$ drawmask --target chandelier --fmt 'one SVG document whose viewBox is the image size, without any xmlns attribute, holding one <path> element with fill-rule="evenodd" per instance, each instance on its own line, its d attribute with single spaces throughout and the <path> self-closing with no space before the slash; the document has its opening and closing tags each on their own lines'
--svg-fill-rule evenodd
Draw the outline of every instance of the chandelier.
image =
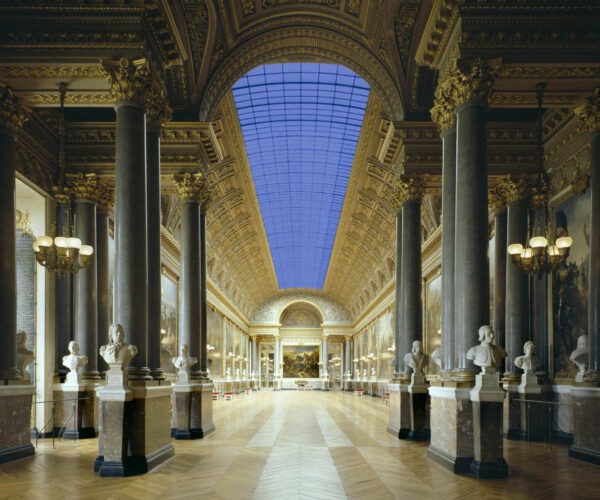
<svg viewBox="0 0 600 500">
<path fill-rule="evenodd" d="M 52 236 L 43 236 L 37 237 L 33 244 L 37 262 L 62 278 L 65 274 L 75 274 L 81 269 L 91 265 L 93 249 L 90 245 L 83 245 L 81 240 L 73 236 L 73 227 L 69 228 L 68 224 L 63 228 L 62 235 L 54 237 L 56 227 L 53 223 L 51 231 Z M 57 188 L 65 202 L 67 209 L 67 221 L 70 220 L 70 211 L 69 202 L 64 184 L 65 158 L 64 152 L 65 136 L 64 100 L 66 92 L 66 84 L 62 83 L 59 85 L 60 97 L 59 143 L 59 184 Z"/>
<path fill-rule="evenodd" d="M 544 169 L 543 146 L 542 100 L 545 84 L 541 83 L 536 87 L 537 93 L 538 114 L 537 121 L 537 140 L 539 172 L 534 185 L 530 188 L 531 194 L 531 203 L 533 211 L 530 215 L 530 222 L 528 230 L 528 240 L 525 244 L 517 243 L 509 244 L 507 250 L 514 264 L 529 274 L 541 276 L 550 272 L 567 258 L 572 244 L 572 238 L 568 236 L 562 236 L 555 239 L 551 215 L 548 204 L 548 185 Z"/>
</svg>

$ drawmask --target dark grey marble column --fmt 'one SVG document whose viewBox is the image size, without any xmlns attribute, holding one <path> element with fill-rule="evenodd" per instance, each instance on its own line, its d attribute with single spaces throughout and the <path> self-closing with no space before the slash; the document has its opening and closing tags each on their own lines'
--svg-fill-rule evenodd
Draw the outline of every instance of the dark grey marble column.
<svg viewBox="0 0 600 500">
<path fill-rule="evenodd" d="M 199 356 L 201 377 L 205 379 L 209 379 L 207 353 L 206 349 L 208 336 L 207 315 L 208 304 L 207 301 L 207 288 L 206 245 L 206 206 L 208 202 L 207 192 L 201 201 L 200 206 L 199 244 L 200 256 L 200 300 L 199 304 L 200 320 L 200 358 Z"/>
<path fill-rule="evenodd" d="M 97 275 L 97 293 L 98 323 L 97 332 L 98 346 L 107 345 L 109 341 L 108 332 L 112 323 L 111 310 L 112 298 L 110 292 L 109 247 L 109 214 L 112 209 L 113 203 L 113 194 L 111 189 L 104 184 L 101 184 L 98 201 L 96 217 L 96 247 L 95 251 L 96 255 Z M 108 370 L 108 366 L 102 357 L 98 356 L 98 370 L 101 372 Z"/>
<path fill-rule="evenodd" d="M 190 356 L 200 359 L 200 276 L 199 221 L 200 214 L 197 194 L 193 188 L 193 178 L 187 174 L 182 178 L 176 179 L 181 199 L 181 231 L 180 272 L 179 295 L 179 345 L 188 344 L 190 348 Z M 191 372 L 194 377 L 199 377 L 199 366 L 196 364 L 191 367 Z"/>
<path fill-rule="evenodd" d="M 507 218 L 505 202 L 503 197 L 495 190 L 490 193 L 490 207 L 494 214 L 494 262 L 489 263 L 494 267 L 493 313 L 493 325 L 495 336 L 495 343 L 501 346 L 505 346 L 506 279 L 506 271 L 507 265 L 512 265 L 506 260 L 507 248 Z M 503 372 L 503 366 L 501 366 L 500 371 Z"/>
<path fill-rule="evenodd" d="M 530 280 L 531 290 L 531 313 L 530 318 L 532 331 L 531 336 L 535 346 L 535 356 L 538 364 L 535 373 L 549 375 L 549 365 L 548 361 L 549 351 L 549 336 L 550 329 L 549 322 L 548 299 L 548 275 L 544 273 L 536 276 Z M 532 193 L 530 197 L 531 204 L 533 208 L 534 227 L 545 228 L 547 224 L 547 215 L 548 189 L 546 184 L 542 184 L 542 193 Z M 538 190 L 537 186 L 529 189 Z"/>
<path fill-rule="evenodd" d="M 422 277 L 421 270 L 421 200 L 423 189 L 421 182 L 416 179 L 410 179 L 406 184 L 407 188 L 402 210 L 402 229 L 401 302 L 402 332 L 401 341 L 397 348 L 403 360 L 405 354 L 411 352 L 412 344 L 415 340 L 422 340 L 422 311 L 421 288 Z M 403 366 L 403 372 L 411 372 L 409 367 Z"/>
<path fill-rule="evenodd" d="M 0 340 L 0 378 L 5 380 L 22 378 L 21 372 L 16 367 L 16 330 L 17 326 L 16 267 L 15 224 L 15 140 L 19 131 L 26 119 L 24 110 L 10 88 L 0 82 L 0 226 L 3 232 L 3 240 L 0 246 L 0 307 L 0 323 L 1 327 Z"/>
<path fill-rule="evenodd" d="M 98 185 L 98 180 L 94 173 L 85 176 L 81 174 L 71 181 L 71 188 L 75 202 L 75 212 L 74 216 L 75 236 L 82 240 L 82 244 L 92 246 L 94 252 L 91 257 L 91 264 L 77 273 L 74 278 L 74 336 L 79 345 L 81 354 L 88 357 L 88 364 L 80 370 L 84 378 L 95 379 L 99 378 L 98 365 L 98 341 L 97 337 L 98 319 L 97 285 L 96 218 L 96 205 Z"/>
<path fill-rule="evenodd" d="M 478 327 L 489 323 L 489 267 L 487 255 L 488 247 L 488 228 L 486 128 L 486 103 L 488 85 L 484 68 L 474 68 L 456 81 L 459 92 L 456 112 L 457 134 L 457 161 L 455 229 L 455 344 L 456 367 L 453 372 L 453 379 L 469 381 L 474 380 L 475 369 L 471 361 L 466 358 L 467 349 L 478 343 Z"/>
<path fill-rule="evenodd" d="M 504 255 L 507 261 L 506 268 L 505 348 L 506 352 L 504 380 L 520 381 L 522 371 L 513 364 L 516 357 L 522 355 L 524 342 L 529 339 L 530 318 L 529 313 L 529 275 L 513 264 L 509 254 L 505 250 Z M 514 180 L 509 177 L 502 182 L 497 188 L 502 194 L 507 204 L 507 241 L 508 245 L 515 243 L 524 244 L 528 236 L 528 208 L 526 196 L 526 186 L 523 180 Z"/>
<path fill-rule="evenodd" d="M 402 327 L 402 299 L 401 295 L 402 289 L 401 271 L 402 261 L 402 199 L 400 193 L 395 188 L 394 197 L 394 203 L 396 210 L 396 250 L 395 273 L 395 293 L 396 297 L 395 304 L 394 341 L 395 350 L 394 355 L 394 382 L 398 382 L 406 377 L 403 367 L 403 353 L 401 349 Z"/>
<path fill-rule="evenodd" d="M 574 109 L 575 114 L 590 134 L 591 153 L 590 158 L 590 188 L 591 193 L 590 228 L 590 255 L 588 313 L 588 337 L 589 361 L 584 380 L 596 384 L 600 384 L 600 85 L 594 89 L 593 95 L 585 100 L 583 104 Z"/>
<path fill-rule="evenodd" d="M 138 352 L 128 365 L 129 379 L 151 380 L 150 371 L 147 364 L 147 302 L 148 294 L 147 281 L 146 208 L 146 111 L 148 84 L 151 73 L 145 60 L 129 61 L 123 59 L 119 61 L 103 61 L 103 68 L 109 79 L 116 102 L 116 146 L 115 169 L 115 244 L 114 321 L 124 327 L 126 341 L 138 347 Z"/>
</svg>

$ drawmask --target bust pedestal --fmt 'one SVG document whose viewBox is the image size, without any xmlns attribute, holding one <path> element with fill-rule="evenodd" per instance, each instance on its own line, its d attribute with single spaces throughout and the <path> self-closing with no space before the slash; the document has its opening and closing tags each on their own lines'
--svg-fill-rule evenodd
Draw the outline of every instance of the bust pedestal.
<svg viewBox="0 0 600 500">
<path fill-rule="evenodd" d="M 215 430 L 213 419 L 213 404 L 212 395 L 214 384 L 208 379 L 191 378 L 188 372 L 179 370 L 178 375 L 178 380 L 173 386 L 173 392 L 171 398 L 173 410 L 171 418 L 171 436 L 179 440 L 202 439 Z"/>
<path fill-rule="evenodd" d="M 429 441 L 430 437 L 429 416 L 428 405 L 429 407 L 429 396 L 428 389 L 429 385 L 426 381 L 423 373 L 413 373 L 408 389 L 410 404 L 410 430 L 407 438 L 416 441 Z"/>
<path fill-rule="evenodd" d="M 506 393 L 499 387 L 499 374 L 495 373 L 483 373 L 476 375 L 476 385 L 470 392 L 473 409 L 473 423 L 474 459 L 470 467 L 470 472 L 476 479 L 483 479 L 506 478 L 508 474 L 508 467 L 503 456 L 503 403 Z"/>
<path fill-rule="evenodd" d="M 389 419 L 387 428 L 387 432 L 394 435 L 400 439 L 408 439 L 411 431 L 411 395 L 409 392 L 409 380 L 407 379 L 401 383 L 389 383 L 388 390 L 390 396 L 389 405 Z"/>
</svg>

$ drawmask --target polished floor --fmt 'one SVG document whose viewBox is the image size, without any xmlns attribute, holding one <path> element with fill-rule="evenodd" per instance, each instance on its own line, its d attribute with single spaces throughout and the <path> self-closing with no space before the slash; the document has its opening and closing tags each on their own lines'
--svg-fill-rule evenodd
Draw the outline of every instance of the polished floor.
<svg viewBox="0 0 600 500">
<path fill-rule="evenodd" d="M 426 458 L 426 444 L 401 441 L 386 433 L 387 409 L 380 398 L 355 397 L 352 393 L 309 391 L 264 391 L 238 397 L 232 401 L 214 402 L 216 433 L 204 440 L 175 442 L 176 456 L 147 475 L 128 478 L 101 478 L 92 472 L 97 449 L 97 440 L 57 442 L 54 450 L 50 440 L 40 441 L 35 457 L 0 466 L 0 498 L 31 499 L 326 499 L 463 499 L 600 498 L 600 467 L 568 458 L 566 446 L 505 442 L 505 456 L 510 468 L 508 480 L 478 481 L 451 473 Z"/>
</svg>

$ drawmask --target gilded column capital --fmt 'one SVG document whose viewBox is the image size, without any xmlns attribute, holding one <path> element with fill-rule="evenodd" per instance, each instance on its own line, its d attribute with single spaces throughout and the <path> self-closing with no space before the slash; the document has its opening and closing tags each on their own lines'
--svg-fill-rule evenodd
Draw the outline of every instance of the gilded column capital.
<svg viewBox="0 0 600 500">
<path fill-rule="evenodd" d="M 592 96 L 585 99 L 583 103 L 574 109 L 574 113 L 588 131 L 595 132 L 600 132 L 600 85 L 594 89 Z"/>
<path fill-rule="evenodd" d="M 98 199 L 99 183 L 99 179 L 95 173 L 83 174 L 84 173 L 79 173 L 69 177 L 69 184 L 72 197 L 76 200 L 88 200 L 96 203 Z"/>
<path fill-rule="evenodd" d="M 489 95 L 493 85 L 495 68 L 478 58 L 466 65 L 459 66 L 453 71 L 449 77 L 451 82 L 448 90 L 452 92 L 453 100 L 457 107 L 463 104 L 473 102 L 478 102 L 487 105 Z"/>
<path fill-rule="evenodd" d="M 65 185 L 56 185 L 51 187 L 51 193 L 55 200 L 58 205 L 64 208 L 69 208 L 71 203 L 71 195 L 69 187 Z"/>
<path fill-rule="evenodd" d="M 420 202 L 424 194 L 424 183 L 422 179 L 418 177 L 412 177 L 399 176 L 395 180 L 392 186 L 394 193 L 395 199 L 402 204 L 415 201 Z"/>
<path fill-rule="evenodd" d="M 545 207 L 548 201 L 549 185 L 548 186 L 547 178 L 545 174 L 539 174 L 530 184 L 528 188 L 531 205 L 534 207 Z"/>
<path fill-rule="evenodd" d="M 527 186 L 524 179 L 514 179 L 509 175 L 499 182 L 496 189 L 499 194 L 504 200 L 506 204 L 509 204 L 521 201 L 526 200 L 527 196 Z"/>
<path fill-rule="evenodd" d="M 456 105 L 453 98 L 455 91 L 453 88 L 453 84 L 454 80 L 451 78 L 447 78 L 438 84 L 434 94 L 434 106 L 431 108 L 430 113 L 433 121 L 437 123 L 440 133 L 442 133 L 455 127 L 456 125 L 456 118 L 455 113 Z"/>
<path fill-rule="evenodd" d="M 165 123 L 171 120 L 172 114 L 172 109 L 169 103 L 166 90 L 162 82 L 155 73 L 148 85 L 146 97 L 147 97 L 147 107 L 146 116 L 148 128 L 155 130 L 160 130 Z"/>
<path fill-rule="evenodd" d="M 206 176 L 201 173 L 192 174 L 190 173 L 186 173 L 181 175 L 173 175 L 173 179 L 175 183 L 180 198 L 184 201 L 193 201 L 199 203 L 203 210 L 205 210 L 210 202 L 211 194 L 211 190 Z"/>
<path fill-rule="evenodd" d="M 117 103 L 131 103 L 139 106 L 145 108 L 147 104 L 147 92 L 148 82 L 150 78 L 150 70 L 146 59 L 131 60 L 124 58 L 117 60 L 101 60 L 102 70 L 108 79 L 110 84 L 110 91 L 116 102 Z"/>
<path fill-rule="evenodd" d="M 490 190 L 488 198 L 488 205 L 490 210 L 494 215 L 498 215 L 504 212 L 506 208 L 506 203 L 504 198 L 498 189 L 498 186 L 497 186 Z"/>
<path fill-rule="evenodd" d="M 16 138 L 18 133 L 28 119 L 30 110 L 25 106 L 24 106 L 19 98 L 15 96 L 13 90 L 7 85 L 4 82 L 0 81 L 0 129 L 4 129 L 14 138 Z"/>
<path fill-rule="evenodd" d="M 98 209 L 99 213 L 108 214 L 112 211 L 114 204 L 114 190 L 110 186 L 105 183 L 99 183 L 97 196 Z"/>
</svg>

